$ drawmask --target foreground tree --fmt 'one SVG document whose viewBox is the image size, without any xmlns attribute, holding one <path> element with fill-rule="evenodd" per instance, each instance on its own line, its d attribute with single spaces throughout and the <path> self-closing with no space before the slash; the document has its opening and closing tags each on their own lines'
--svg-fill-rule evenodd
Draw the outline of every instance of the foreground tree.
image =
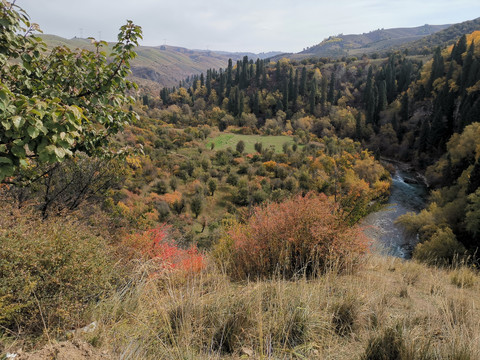
<svg viewBox="0 0 480 360">
<path fill-rule="evenodd" d="M 109 136 L 118 132 L 127 123 L 135 119 L 135 114 L 127 110 L 126 104 L 133 102 L 132 98 L 126 95 L 128 90 L 136 88 L 135 84 L 125 79 L 130 71 L 130 60 L 136 56 L 134 48 L 142 37 L 141 28 L 130 21 L 120 29 L 117 43 L 111 48 L 110 57 L 102 48 L 108 44 L 102 41 L 92 41 L 95 51 L 83 50 L 71 50 L 65 47 L 57 47 L 47 52 L 46 44 L 33 33 L 40 31 L 37 25 L 30 22 L 26 13 L 17 6 L 2 0 L 0 4 L 0 182 L 5 182 L 7 178 L 17 174 L 20 169 L 43 164 L 55 164 L 80 151 L 90 155 L 106 154 Z"/>
</svg>

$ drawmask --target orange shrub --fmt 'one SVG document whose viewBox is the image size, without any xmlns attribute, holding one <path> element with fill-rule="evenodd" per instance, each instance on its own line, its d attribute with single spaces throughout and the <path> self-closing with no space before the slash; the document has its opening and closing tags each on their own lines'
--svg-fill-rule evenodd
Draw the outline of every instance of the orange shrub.
<svg viewBox="0 0 480 360">
<path fill-rule="evenodd" d="M 334 203 L 323 194 L 317 195 L 310 193 L 304 197 L 297 196 L 281 203 L 272 203 L 255 208 L 252 214 L 244 224 L 234 224 L 227 232 L 227 236 L 219 242 L 213 254 L 220 254 L 223 261 L 228 258 L 225 265 L 231 276 L 238 279 L 243 279 L 248 277 L 259 278 L 266 278 L 276 274 L 280 274 L 288 278 L 303 274 L 312 275 L 320 272 L 330 266 L 337 265 L 342 269 L 349 264 L 355 263 L 359 256 L 368 250 L 368 240 L 358 228 L 348 226 L 337 214 L 337 209 Z M 229 257 L 224 255 L 229 251 Z"/>
<path fill-rule="evenodd" d="M 174 191 L 173 193 L 169 193 L 165 194 L 160 198 L 168 204 L 171 205 L 176 201 L 179 201 L 182 197 L 182 193 L 181 193 L 178 191 Z"/>
<path fill-rule="evenodd" d="M 143 255 L 155 261 L 158 266 L 158 271 L 165 271 L 176 270 L 183 271 L 187 273 L 195 273 L 201 271 L 205 266 L 205 260 L 202 254 L 200 254 L 195 246 L 185 249 L 181 248 L 169 239 L 168 231 L 170 226 L 162 225 L 161 226 L 131 236 L 126 243 L 133 249 L 138 251 Z"/>
<path fill-rule="evenodd" d="M 274 171 L 277 165 L 277 163 L 275 161 L 271 160 L 270 161 L 264 162 L 263 165 L 267 170 L 268 171 Z"/>
</svg>

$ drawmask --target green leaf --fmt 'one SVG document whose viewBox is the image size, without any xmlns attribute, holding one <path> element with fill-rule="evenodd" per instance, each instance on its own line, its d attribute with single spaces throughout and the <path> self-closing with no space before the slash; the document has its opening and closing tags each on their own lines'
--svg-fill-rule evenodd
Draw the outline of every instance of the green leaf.
<svg viewBox="0 0 480 360">
<path fill-rule="evenodd" d="M 8 98 L 8 94 L 7 91 L 3 90 L 0 90 L 0 99 L 4 102 L 6 102 Z"/>
<path fill-rule="evenodd" d="M 0 181 L 2 181 L 5 177 L 9 177 L 13 175 L 15 168 L 15 166 L 13 165 L 5 164 L 1 164 L 0 167 Z"/>
<path fill-rule="evenodd" d="M 11 126 L 11 122 L 7 120 L 3 121 L 1 123 L 5 130 L 10 130 Z"/>
<path fill-rule="evenodd" d="M 39 129 L 35 127 L 30 126 L 27 128 L 27 132 L 31 139 L 35 139 L 39 135 L 40 131 Z"/>
<path fill-rule="evenodd" d="M 17 130 L 21 128 L 25 123 L 25 119 L 19 116 L 14 116 L 12 119 L 13 124 L 14 126 Z"/>
<path fill-rule="evenodd" d="M 6 157 L 0 157 L 0 165 L 1 163 L 3 167 L 3 164 L 8 164 L 13 165 L 13 163 L 11 159 Z"/>
<path fill-rule="evenodd" d="M 54 154 L 56 149 L 56 146 L 54 145 L 49 145 L 45 147 L 45 151 L 50 155 Z"/>
<path fill-rule="evenodd" d="M 48 162 L 50 158 L 50 156 L 49 152 L 45 149 L 39 152 L 39 158 L 40 162 Z"/>
<path fill-rule="evenodd" d="M 66 154 L 64 149 L 59 147 L 56 147 L 55 149 L 55 153 L 58 159 L 62 159 L 64 158 Z"/>
<path fill-rule="evenodd" d="M 14 145 L 16 146 L 12 146 L 11 151 L 11 153 L 17 157 L 18 158 L 25 158 L 26 154 L 25 148 L 22 146 Z"/>
</svg>

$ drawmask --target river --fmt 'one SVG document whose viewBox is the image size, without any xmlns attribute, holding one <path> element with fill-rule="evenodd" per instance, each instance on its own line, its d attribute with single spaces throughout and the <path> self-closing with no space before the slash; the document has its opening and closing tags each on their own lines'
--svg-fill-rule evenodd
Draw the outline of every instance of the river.
<svg viewBox="0 0 480 360">
<path fill-rule="evenodd" d="M 395 224 L 395 220 L 400 216 L 408 212 L 420 212 L 425 206 L 427 193 L 427 189 L 423 182 L 410 172 L 403 170 L 397 165 L 395 168 L 395 173 L 392 177 L 392 185 L 390 197 L 385 207 L 378 211 L 370 214 L 364 218 L 361 224 L 364 228 L 365 234 L 374 240 L 373 247 L 382 253 L 408 259 L 411 255 L 416 242 L 416 238 L 408 237 L 404 232 L 401 227 Z"/>
</svg>

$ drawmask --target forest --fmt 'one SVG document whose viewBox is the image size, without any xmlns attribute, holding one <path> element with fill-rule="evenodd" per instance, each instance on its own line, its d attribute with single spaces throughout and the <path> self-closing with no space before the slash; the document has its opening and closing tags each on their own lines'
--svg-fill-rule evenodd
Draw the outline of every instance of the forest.
<svg viewBox="0 0 480 360">
<path fill-rule="evenodd" d="M 475 359 L 480 355 L 478 322 L 480 309 L 475 301 L 480 290 L 478 269 L 480 232 L 480 31 L 460 34 L 454 44 L 440 43 L 434 50 L 420 54 L 400 48 L 382 56 L 330 58 L 230 60 L 226 67 L 188 76 L 175 87 L 153 88 L 130 81 L 129 74 L 143 30 L 130 21 L 120 28 L 117 44 L 92 40 L 94 51 L 59 46 L 49 50 L 37 33 L 39 29 L 18 6 L 1 1 L 0 36 L 0 230 L 0 357 L 15 351 L 21 360 L 61 353 L 63 345 L 88 354 L 81 358 L 141 359 L 280 358 L 399 359 Z M 362 218 L 385 207 L 391 188 L 395 161 L 411 166 L 430 190 L 426 208 L 417 213 L 407 213 L 397 220 L 404 230 L 418 239 L 412 261 L 376 254 L 362 227 Z"/>
</svg>

